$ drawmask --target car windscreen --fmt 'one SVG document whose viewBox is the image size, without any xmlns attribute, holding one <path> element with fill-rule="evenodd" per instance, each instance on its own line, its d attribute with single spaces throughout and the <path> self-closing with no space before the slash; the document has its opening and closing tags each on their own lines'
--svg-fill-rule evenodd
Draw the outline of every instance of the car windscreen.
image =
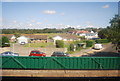
<svg viewBox="0 0 120 81">
<path fill-rule="evenodd" d="M 6 52 L 3 54 L 12 54 L 12 52 Z"/>
<path fill-rule="evenodd" d="M 42 54 L 42 52 L 37 52 L 34 51 L 30 53 L 37 54 Z"/>
<path fill-rule="evenodd" d="M 53 55 L 63 55 L 65 53 L 61 52 L 54 52 Z"/>
</svg>

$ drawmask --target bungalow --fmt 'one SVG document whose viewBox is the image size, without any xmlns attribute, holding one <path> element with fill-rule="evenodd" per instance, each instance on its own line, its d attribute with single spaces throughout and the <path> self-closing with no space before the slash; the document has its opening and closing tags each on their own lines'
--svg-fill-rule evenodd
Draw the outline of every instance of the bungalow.
<svg viewBox="0 0 120 81">
<path fill-rule="evenodd" d="M 2 34 L 0 35 L 5 36 L 9 38 L 10 42 L 13 42 L 17 41 L 18 43 L 25 42 L 26 43 L 31 42 L 32 43 L 43 42 L 47 43 L 48 42 L 47 37 L 47 35 L 41 35 L 27 34 L 21 34 L 21 36 L 17 38 L 16 38 L 14 34 Z"/>
<path fill-rule="evenodd" d="M 60 36 L 55 36 L 54 38 L 53 36 L 54 45 L 56 42 L 56 40 L 62 40 L 64 39 Z"/>
<path fill-rule="evenodd" d="M 54 45 L 56 41 L 57 40 L 63 40 L 64 42 L 71 41 L 80 40 L 76 35 L 66 34 L 62 35 L 61 35 L 53 37 Z"/>
<path fill-rule="evenodd" d="M 3 36 L 7 37 L 10 41 L 11 42 L 16 42 L 16 38 L 14 34 L 1 34 L 1 36 Z"/>
<path fill-rule="evenodd" d="M 32 34 L 34 35 L 30 34 L 25 34 L 23 35 L 29 38 L 31 43 L 35 43 L 42 42 L 47 43 L 48 42 L 47 37 L 47 35 L 36 35 Z"/>
<path fill-rule="evenodd" d="M 85 38 L 87 39 L 91 39 L 98 38 L 98 33 L 86 33 Z"/>
<path fill-rule="evenodd" d="M 76 32 L 76 35 L 81 36 L 85 36 L 87 32 L 88 33 L 90 32 L 86 31 L 82 31 L 84 30 Z"/>
</svg>

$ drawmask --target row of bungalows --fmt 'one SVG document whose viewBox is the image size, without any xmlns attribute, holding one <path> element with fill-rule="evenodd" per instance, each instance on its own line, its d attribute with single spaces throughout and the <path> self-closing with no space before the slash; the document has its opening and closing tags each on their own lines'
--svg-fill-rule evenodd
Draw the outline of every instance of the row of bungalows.
<svg viewBox="0 0 120 81">
<path fill-rule="evenodd" d="M 10 42 L 14 42 L 21 43 L 21 42 L 28 43 L 40 43 L 38 42 L 46 43 L 50 41 L 49 37 L 47 36 L 49 35 L 43 35 L 29 34 L 22 34 L 18 37 L 14 37 L 16 36 L 13 34 L 2 34 L 2 36 L 5 36 L 9 38 Z M 59 34 L 61 35 L 56 35 L 52 36 L 52 40 L 51 38 L 52 42 L 56 43 L 54 42 L 57 40 L 63 40 L 64 42 L 73 41 L 80 40 L 80 39 L 77 35 L 65 34 Z"/>
<path fill-rule="evenodd" d="M 13 34 L 1 34 L 1 36 L 7 36 L 5 37 L 9 38 L 10 42 L 15 42 L 19 43 L 23 42 L 28 43 L 34 43 L 43 42 L 47 43 L 48 39 L 48 36 L 46 35 L 42 35 L 28 34 L 21 34 L 21 36 L 17 37 Z"/>
</svg>

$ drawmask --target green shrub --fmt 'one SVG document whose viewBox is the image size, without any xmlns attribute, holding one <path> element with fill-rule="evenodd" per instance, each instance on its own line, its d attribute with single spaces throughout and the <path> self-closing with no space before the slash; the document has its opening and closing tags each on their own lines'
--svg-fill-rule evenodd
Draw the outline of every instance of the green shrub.
<svg viewBox="0 0 120 81">
<path fill-rule="evenodd" d="M 107 39 L 98 39 L 94 41 L 97 43 L 107 43 L 111 42 Z"/>
<path fill-rule="evenodd" d="M 78 44 L 71 43 L 68 48 L 68 51 L 75 51 L 73 50 L 76 49 L 77 52 L 78 51 L 80 50 L 80 46 L 79 48 Z M 74 46 L 75 44 L 76 46 L 76 47 L 75 49 Z"/>
<path fill-rule="evenodd" d="M 2 47 L 9 47 L 10 45 L 10 43 L 8 37 L 4 36 L 3 36 L 1 40 L 2 42 L 0 45 Z"/>
<path fill-rule="evenodd" d="M 86 47 L 92 47 L 95 42 L 96 41 L 89 40 L 87 41 L 86 42 Z"/>
<path fill-rule="evenodd" d="M 75 51 L 73 50 L 74 48 L 74 44 L 71 43 L 69 47 L 69 51 Z"/>
<path fill-rule="evenodd" d="M 56 48 L 64 48 L 64 41 L 60 40 L 56 40 Z"/>
</svg>

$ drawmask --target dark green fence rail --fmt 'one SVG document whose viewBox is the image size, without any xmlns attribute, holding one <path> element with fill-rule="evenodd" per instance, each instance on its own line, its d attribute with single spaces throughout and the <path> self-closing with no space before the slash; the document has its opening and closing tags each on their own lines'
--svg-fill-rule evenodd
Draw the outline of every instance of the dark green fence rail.
<svg viewBox="0 0 120 81">
<path fill-rule="evenodd" d="M 28 56 L 24 57 L 26 56 L 22 57 L 24 56 L 14 57 L 4 56 L 4 57 L 0 57 L 1 58 L 2 58 L 2 64 L 1 68 L 16 69 L 120 69 L 120 57 L 30 57 Z"/>
</svg>

